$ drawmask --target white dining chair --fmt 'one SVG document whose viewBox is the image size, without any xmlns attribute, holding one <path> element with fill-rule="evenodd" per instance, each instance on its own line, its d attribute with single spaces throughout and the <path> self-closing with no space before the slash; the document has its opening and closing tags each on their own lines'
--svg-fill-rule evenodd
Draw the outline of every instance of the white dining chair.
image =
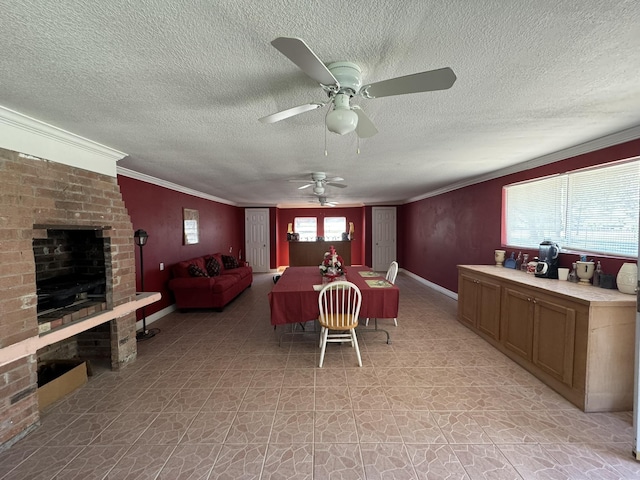
<svg viewBox="0 0 640 480">
<path fill-rule="evenodd" d="M 323 364 L 327 343 L 342 343 L 349 342 L 355 349 L 359 366 L 362 367 L 362 362 L 356 334 L 362 298 L 360 290 L 355 284 L 347 281 L 336 281 L 327 284 L 320 292 L 318 301 L 320 314 L 319 321 L 321 326 L 320 343 L 321 349 L 319 367 L 321 368 Z"/>
<path fill-rule="evenodd" d="M 398 271 L 398 265 L 397 261 L 392 261 L 386 273 L 385 278 L 390 284 L 395 284 L 396 279 Z M 365 325 L 368 326 L 369 322 L 368 316 L 365 321 Z M 394 325 L 397 326 L 397 318 L 394 318 Z"/>
</svg>

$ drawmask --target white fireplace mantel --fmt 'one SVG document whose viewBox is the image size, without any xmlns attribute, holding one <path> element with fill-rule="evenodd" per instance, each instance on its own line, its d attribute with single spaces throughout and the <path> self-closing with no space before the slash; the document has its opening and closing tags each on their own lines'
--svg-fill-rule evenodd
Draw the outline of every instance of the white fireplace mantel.
<svg viewBox="0 0 640 480">
<path fill-rule="evenodd" d="M 53 126 L 4 107 L 0 105 L 0 147 L 45 160 L 52 161 L 110 176 L 116 177 L 117 161 L 124 158 L 127 154 Z"/>
</svg>

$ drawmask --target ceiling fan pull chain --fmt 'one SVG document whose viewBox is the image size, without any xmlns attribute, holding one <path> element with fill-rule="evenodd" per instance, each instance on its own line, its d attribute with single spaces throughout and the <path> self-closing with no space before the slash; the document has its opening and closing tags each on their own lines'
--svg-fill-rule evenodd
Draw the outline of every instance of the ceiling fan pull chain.
<svg viewBox="0 0 640 480">
<path fill-rule="evenodd" d="M 359 141 L 359 137 L 357 137 L 357 153 L 359 156 L 360 152 Z"/>
</svg>

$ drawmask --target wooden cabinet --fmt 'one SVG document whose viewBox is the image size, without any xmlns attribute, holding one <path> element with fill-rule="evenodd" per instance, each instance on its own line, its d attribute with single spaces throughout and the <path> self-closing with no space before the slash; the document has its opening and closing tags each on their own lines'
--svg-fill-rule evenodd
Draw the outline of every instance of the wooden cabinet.
<svg viewBox="0 0 640 480">
<path fill-rule="evenodd" d="M 501 336 L 504 347 L 514 353 L 529 361 L 532 361 L 533 337 L 533 304 L 529 295 L 513 288 L 505 288 L 502 300 Z"/>
<path fill-rule="evenodd" d="M 499 284 L 488 280 L 469 275 L 461 275 L 460 280 L 460 290 L 464 291 L 461 298 L 459 319 L 463 322 L 487 335 L 493 339 L 498 340 L 500 333 L 500 294 L 501 288 Z"/>
<path fill-rule="evenodd" d="M 573 383 L 573 371 L 575 340 L 575 332 L 576 310 L 566 306 L 557 301 L 551 301 L 534 297 L 533 334 L 532 362 L 539 368 L 563 383 L 571 387 Z"/>
<path fill-rule="evenodd" d="M 547 299 L 541 295 L 535 296 L 528 290 L 505 288 L 502 299 L 501 340 L 505 348 L 527 360 L 558 380 L 570 386 L 573 382 L 573 370 L 575 331 L 575 309 Z"/>
<path fill-rule="evenodd" d="M 289 266 L 319 266 L 324 257 L 324 253 L 329 251 L 330 247 L 334 246 L 335 250 L 342 258 L 346 266 L 351 266 L 351 241 L 327 241 L 305 242 L 294 241 L 288 242 L 289 250 Z"/>
<path fill-rule="evenodd" d="M 537 278 L 519 271 L 491 266 L 460 265 L 459 270 L 458 319 L 494 346 L 586 412 L 631 410 L 633 405 L 633 378 L 636 298 L 614 291 L 557 280 Z"/>
</svg>

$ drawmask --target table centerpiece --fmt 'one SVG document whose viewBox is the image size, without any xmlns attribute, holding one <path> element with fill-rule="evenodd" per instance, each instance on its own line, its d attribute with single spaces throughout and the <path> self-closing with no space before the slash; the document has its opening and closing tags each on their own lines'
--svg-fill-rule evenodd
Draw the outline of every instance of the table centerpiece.
<svg viewBox="0 0 640 480">
<path fill-rule="evenodd" d="M 320 272 L 323 277 L 327 277 L 331 281 L 346 274 L 342 257 L 338 255 L 334 247 L 332 245 L 329 252 L 325 252 L 323 260 L 319 266 Z"/>
</svg>

